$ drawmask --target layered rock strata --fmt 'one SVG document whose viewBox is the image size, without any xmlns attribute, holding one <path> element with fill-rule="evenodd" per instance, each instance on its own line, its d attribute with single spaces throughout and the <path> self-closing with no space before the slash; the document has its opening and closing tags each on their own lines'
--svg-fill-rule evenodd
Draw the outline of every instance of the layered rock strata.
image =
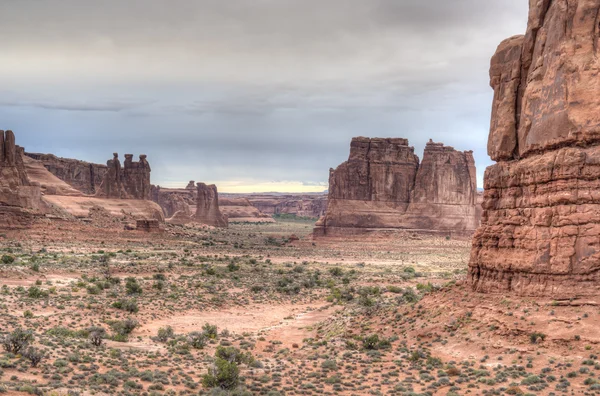
<svg viewBox="0 0 600 396">
<path fill-rule="evenodd" d="M 327 194 L 285 194 L 281 195 L 259 194 L 252 194 L 247 197 L 251 205 L 255 207 L 262 213 L 269 215 L 278 215 L 287 214 L 299 217 L 313 218 L 317 219 L 325 214 L 327 207 Z"/>
<path fill-rule="evenodd" d="M 197 183 L 196 213 L 193 218 L 194 221 L 204 224 L 216 227 L 227 227 L 228 223 L 227 219 L 221 212 L 219 208 L 219 204 L 217 188 L 215 185 L 207 185 L 204 183 Z"/>
<path fill-rule="evenodd" d="M 32 214 L 40 214 L 45 212 L 47 208 L 41 197 L 41 189 L 40 185 L 29 180 L 23 160 L 24 151 L 23 148 L 16 145 L 14 132 L 10 131 L 0 131 L 0 228 L 9 228 L 26 226 Z"/>
<path fill-rule="evenodd" d="M 95 196 L 117 199 L 126 199 L 151 200 L 151 192 L 150 175 L 151 169 L 145 155 L 139 155 L 139 161 L 135 162 L 132 154 L 126 154 L 124 164 L 122 166 L 117 153 L 113 153 L 113 159 L 107 161 L 107 171 L 104 176 L 99 193 Z"/>
<path fill-rule="evenodd" d="M 235 198 L 219 198 L 219 207 L 224 216 L 231 222 L 274 222 L 273 217 L 263 213 L 254 206 L 251 203 L 248 198 L 240 197 Z"/>
<path fill-rule="evenodd" d="M 486 170 L 482 225 L 475 234 L 469 267 L 468 279 L 473 289 L 482 292 L 514 292 L 521 295 L 563 297 L 568 298 L 599 293 L 600 280 L 600 111 L 600 62 L 598 55 L 600 28 L 600 0 L 538 0 L 531 1 L 526 35 L 513 37 L 501 43 L 491 62 L 490 78 L 494 94 L 488 153 L 497 163 Z"/>
<path fill-rule="evenodd" d="M 327 212 L 317 223 L 314 233 L 314 237 L 333 236 L 344 236 L 376 231 L 403 230 L 466 234 L 474 231 L 478 224 L 477 195 L 475 166 L 472 152 L 460 152 L 431 141 L 426 146 L 422 165 L 414 152 L 414 148 L 409 146 L 407 139 L 359 138 L 352 139 L 349 160 L 330 172 L 328 204 Z"/>
<path fill-rule="evenodd" d="M 70 185 L 70 186 L 84 194 L 92 195 L 97 192 L 108 169 L 106 165 L 96 164 L 80 161 L 75 159 L 59 158 L 52 154 L 29 153 L 25 153 L 26 156 L 42 163 L 45 168 L 56 177 Z"/>
</svg>

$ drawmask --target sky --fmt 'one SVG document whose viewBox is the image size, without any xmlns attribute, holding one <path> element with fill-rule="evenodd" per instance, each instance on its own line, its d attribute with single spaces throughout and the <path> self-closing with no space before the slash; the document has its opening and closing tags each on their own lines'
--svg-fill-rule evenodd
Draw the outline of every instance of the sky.
<svg viewBox="0 0 600 396">
<path fill-rule="evenodd" d="M 329 169 L 348 159 L 350 139 L 355 136 L 408 138 L 420 158 L 429 138 L 461 150 L 473 150 L 478 170 L 478 184 L 482 186 L 484 169 L 491 164 L 486 148 L 493 92 L 489 85 L 489 60 L 501 40 L 525 32 L 528 4 L 526 0 L 101 0 L 0 0 L 0 129 L 12 129 L 25 150 L 104 164 L 114 153 L 147 154 L 152 168 L 152 183 L 167 187 L 184 187 L 189 180 L 216 183 L 220 192 L 305 192 L 327 190 Z"/>
</svg>

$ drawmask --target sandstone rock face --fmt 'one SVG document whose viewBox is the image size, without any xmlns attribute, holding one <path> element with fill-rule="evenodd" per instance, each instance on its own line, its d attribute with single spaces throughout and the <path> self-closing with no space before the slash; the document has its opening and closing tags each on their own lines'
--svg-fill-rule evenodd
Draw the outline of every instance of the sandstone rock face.
<svg viewBox="0 0 600 396">
<path fill-rule="evenodd" d="M 219 207 L 224 216 L 231 222 L 274 222 L 272 217 L 263 213 L 254 206 L 251 203 L 248 198 L 240 197 L 234 198 L 219 198 Z"/>
<path fill-rule="evenodd" d="M 0 228 L 9 228 L 26 226 L 31 214 L 40 214 L 45 212 L 47 208 L 41 197 L 41 186 L 37 183 L 31 182 L 28 178 L 23 160 L 24 150 L 15 144 L 15 134 L 11 131 L 0 131 Z"/>
<path fill-rule="evenodd" d="M 327 195 L 323 194 L 286 194 L 282 195 L 262 194 L 252 194 L 247 197 L 249 202 L 262 213 L 273 216 L 274 215 L 287 214 L 294 215 L 298 217 L 304 217 L 317 219 L 324 215 L 327 208 Z"/>
<path fill-rule="evenodd" d="M 163 231 L 160 227 L 160 222 L 157 220 L 137 220 L 136 223 L 136 230 L 139 231 L 150 233 L 159 233 Z"/>
<path fill-rule="evenodd" d="M 189 217 L 192 215 L 191 206 L 196 207 L 195 193 L 186 188 L 185 190 L 181 189 L 167 189 L 152 185 L 151 188 L 151 200 L 160 205 L 163 210 L 165 216 L 168 218 L 172 217 L 177 212 L 181 212 Z"/>
<path fill-rule="evenodd" d="M 150 174 L 151 170 L 150 166 L 146 159 L 146 155 L 140 155 L 138 162 L 133 161 L 133 154 L 125 154 L 125 160 L 123 168 L 118 157 L 118 153 L 113 153 L 113 159 L 107 161 L 107 171 L 102 182 L 99 193 L 95 196 L 117 199 L 127 199 L 150 200 L 151 196 Z"/>
<path fill-rule="evenodd" d="M 330 172 L 330 182 L 327 213 L 317 223 L 314 233 L 314 237 L 333 236 L 343 236 L 375 231 L 398 229 L 420 231 L 467 233 L 474 231 L 478 224 L 477 197 L 475 166 L 472 152 L 459 152 L 442 144 L 429 142 L 426 147 L 422 165 L 406 139 L 372 139 L 360 137 L 352 140 L 349 160 Z"/>
<path fill-rule="evenodd" d="M 42 163 L 47 170 L 59 179 L 65 182 L 75 189 L 84 194 L 93 195 L 98 191 L 104 177 L 108 170 L 107 165 L 95 164 L 74 159 L 60 158 L 51 154 L 25 153 L 26 156 Z"/>
<path fill-rule="evenodd" d="M 600 0 L 531 0 L 527 35 L 511 38 L 501 44 L 491 63 L 491 84 L 495 91 L 488 150 L 491 158 L 499 162 L 486 170 L 482 225 L 475 235 L 469 268 L 469 281 L 474 290 L 484 292 L 510 292 L 533 296 L 572 297 L 597 293 L 600 280 L 600 128 L 600 61 L 598 57 Z"/>
<path fill-rule="evenodd" d="M 123 173 L 123 183 L 127 196 L 131 199 L 135 199 L 150 200 L 150 191 L 151 187 L 150 180 L 150 175 L 151 169 L 145 154 L 140 155 L 138 162 L 133 161 L 133 154 L 126 154 L 125 158 Z"/>
<path fill-rule="evenodd" d="M 196 212 L 194 216 L 194 221 L 204 224 L 216 227 L 228 227 L 228 222 L 224 215 L 220 212 L 217 189 L 216 185 L 207 185 L 203 183 L 197 183 L 197 195 Z"/>
</svg>

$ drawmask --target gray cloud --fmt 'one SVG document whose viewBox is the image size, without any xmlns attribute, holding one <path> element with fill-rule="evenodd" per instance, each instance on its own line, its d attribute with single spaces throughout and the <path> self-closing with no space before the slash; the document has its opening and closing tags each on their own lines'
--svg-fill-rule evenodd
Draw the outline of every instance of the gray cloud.
<svg viewBox="0 0 600 396">
<path fill-rule="evenodd" d="M 491 100 L 488 78 L 489 59 L 501 39 L 524 31 L 528 7 L 523 0 L 482 1 L 478 0 L 172 0 L 106 0 L 98 3 L 75 0 L 7 0 L 0 2 L 0 35 L 3 39 L 3 50 L 0 54 L 0 128 L 12 128 L 26 148 L 104 162 L 113 151 L 146 152 L 153 165 L 153 180 L 162 183 L 184 183 L 191 179 L 212 181 L 243 180 L 253 181 L 288 180 L 326 182 L 328 170 L 347 158 L 351 136 L 407 136 L 419 154 L 429 137 L 464 150 L 475 150 L 480 178 L 487 163 L 486 146 Z"/>
</svg>

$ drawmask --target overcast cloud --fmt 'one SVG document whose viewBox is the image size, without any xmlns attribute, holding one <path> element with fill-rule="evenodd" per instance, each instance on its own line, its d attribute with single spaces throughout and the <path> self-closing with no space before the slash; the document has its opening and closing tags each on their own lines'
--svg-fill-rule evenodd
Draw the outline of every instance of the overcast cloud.
<svg viewBox="0 0 600 396">
<path fill-rule="evenodd" d="M 525 32 L 527 0 L 55 0 L 1 0 L 0 9 L 0 129 L 14 129 L 18 143 L 30 150 L 103 163 L 114 153 L 148 153 L 154 184 L 183 187 L 190 180 L 216 182 L 225 191 L 290 189 L 323 191 L 330 169 L 347 159 L 350 139 L 354 136 L 407 137 L 420 156 L 429 137 L 462 150 L 475 150 L 480 185 L 484 169 L 490 163 L 486 150 L 492 94 L 488 77 L 489 59 L 502 39 Z"/>
</svg>

